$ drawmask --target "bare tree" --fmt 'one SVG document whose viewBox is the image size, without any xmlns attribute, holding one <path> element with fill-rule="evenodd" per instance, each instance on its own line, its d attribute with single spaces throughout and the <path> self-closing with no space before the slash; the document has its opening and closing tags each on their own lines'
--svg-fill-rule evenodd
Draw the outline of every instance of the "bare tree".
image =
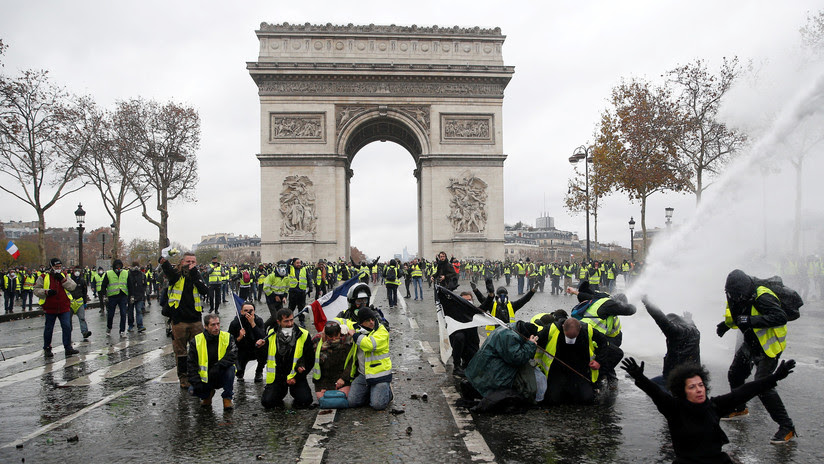
<svg viewBox="0 0 824 464">
<path fill-rule="evenodd" d="M 128 122 L 130 109 L 121 102 L 113 114 L 99 115 L 103 120 L 102 128 L 95 139 L 88 156 L 84 157 L 79 166 L 81 175 L 88 183 L 95 186 L 99 192 L 106 211 L 113 222 L 113 258 L 119 258 L 119 236 L 121 229 L 121 220 L 123 213 L 141 207 L 141 198 L 147 194 L 147 187 L 139 175 L 141 159 L 133 142 L 135 135 L 133 131 L 133 125 Z"/>
<path fill-rule="evenodd" d="M 0 183 L 0 189 L 32 207 L 37 214 L 39 231 L 38 236 L 38 249 L 42 263 L 46 262 L 45 228 L 45 213 L 62 198 L 82 188 L 85 184 L 77 179 L 79 161 L 87 154 L 100 122 L 96 115 L 93 102 L 89 98 L 73 96 L 49 81 L 46 71 L 27 70 L 15 79 L 0 75 L 0 172 L 10 178 L 11 182 Z"/>
<path fill-rule="evenodd" d="M 194 108 L 172 102 L 161 105 L 157 102 L 134 99 L 119 104 L 118 110 L 123 112 L 124 119 L 118 123 L 129 126 L 129 132 L 135 137 L 132 141 L 135 150 L 139 155 L 139 174 L 133 178 L 135 184 L 139 183 L 147 188 L 146 193 L 140 197 L 143 217 L 158 228 L 158 243 L 163 248 L 169 243 L 168 234 L 169 205 L 176 200 L 195 201 L 194 189 L 198 181 L 196 152 L 200 142 L 200 119 Z M 152 217 L 149 213 L 150 202 L 160 217 Z M 134 185 L 134 191 L 140 191 L 141 186 Z"/>
<path fill-rule="evenodd" d="M 593 218 L 594 224 L 594 241 L 598 244 L 598 213 L 601 199 L 602 199 L 611 193 L 613 187 L 610 183 L 613 178 L 599 174 L 599 170 L 604 168 L 603 164 L 596 164 L 594 155 L 593 160 L 589 175 L 589 198 L 585 187 L 585 173 L 578 170 L 578 165 L 575 164 L 576 176 L 568 180 L 568 192 L 564 200 L 565 208 L 573 214 L 586 211 L 586 201 L 589 199 L 590 205 L 590 213 Z M 593 149 L 593 154 L 599 150 L 604 150 L 596 145 Z"/>
<path fill-rule="evenodd" d="M 700 58 L 686 65 L 680 66 L 668 72 L 668 76 L 678 95 L 676 101 L 680 130 L 675 140 L 678 150 L 678 162 L 688 167 L 692 172 L 693 181 L 689 188 L 696 195 L 696 203 L 700 203 L 702 193 L 710 184 L 706 184 L 707 176 L 717 174 L 746 140 L 746 135 L 719 121 L 717 117 L 721 101 L 742 71 L 737 56 L 729 60 L 725 58 L 717 74 L 712 74 L 707 68 L 707 64 Z"/>
</svg>

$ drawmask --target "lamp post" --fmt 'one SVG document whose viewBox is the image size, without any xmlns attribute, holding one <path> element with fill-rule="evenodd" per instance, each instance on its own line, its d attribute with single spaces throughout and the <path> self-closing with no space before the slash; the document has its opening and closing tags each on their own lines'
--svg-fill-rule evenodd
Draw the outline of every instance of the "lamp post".
<svg viewBox="0 0 824 464">
<path fill-rule="evenodd" d="M 112 242 L 113 241 L 112 247 L 113 245 L 112 253 L 111 255 L 112 259 L 117 259 L 119 254 L 117 249 L 118 245 L 118 241 L 115 239 L 118 237 L 116 224 L 113 222 L 110 226 L 113 236 Z"/>
<path fill-rule="evenodd" d="M 102 245 L 101 250 L 101 259 L 105 259 L 105 248 L 106 236 L 105 232 L 103 232 L 100 234 L 101 236 Z"/>
<path fill-rule="evenodd" d="M 585 204 L 586 220 L 586 245 L 587 261 L 590 262 L 590 224 L 589 220 L 590 214 L 590 210 L 588 172 L 588 164 L 593 162 L 591 155 L 593 147 L 589 145 L 589 147 L 582 145 L 575 149 L 572 156 L 570 156 L 569 161 L 572 165 L 576 165 L 580 161 L 584 160 L 585 172 L 585 192 L 586 200 Z"/>
<path fill-rule="evenodd" d="M 635 225 L 635 221 L 634 221 L 633 217 L 631 217 L 628 224 L 629 224 L 631 243 L 631 258 L 630 262 L 633 263 L 634 261 L 634 237 L 633 233 Z"/>
<path fill-rule="evenodd" d="M 81 270 L 84 266 L 83 261 L 83 239 L 85 216 L 86 212 L 82 209 L 82 203 L 78 203 L 78 208 L 75 212 L 76 219 L 78 226 L 77 228 L 79 240 L 78 245 L 78 264 Z"/>
<path fill-rule="evenodd" d="M 666 207 L 665 210 L 666 225 L 668 229 L 671 227 L 671 221 L 673 214 L 674 208 L 670 207 Z"/>
</svg>

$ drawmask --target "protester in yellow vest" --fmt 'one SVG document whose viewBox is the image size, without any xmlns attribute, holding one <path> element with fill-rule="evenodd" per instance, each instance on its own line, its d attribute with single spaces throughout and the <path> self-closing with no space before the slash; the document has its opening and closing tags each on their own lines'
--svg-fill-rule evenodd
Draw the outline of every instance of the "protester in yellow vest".
<svg viewBox="0 0 824 464">
<path fill-rule="evenodd" d="M 307 377 L 315 363 L 312 341 L 308 331 L 296 325 L 291 311 L 287 309 L 280 309 L 276 314 L 277 327 L 270 329 L 267 335 L 265 346 L 268 353 L 265 374 L 266 386 L 261 397 L 261 404 L 266 408 L 283 407 L 287 391 L 293 398 L 293 409 L 307 408 L 312 404 L 313 400 Z"/>
<path fill-rule="evenodd" d="M 235 339 L 227 332 L 220 330 L 220 320 L 217 314 L 208 314 L 202 319 L 206 329 L 197 335 L 189 342 L 187 360 L 189 380 L 193 394 L 200 398 L 202 407 L 211 407 L 212 397 L 217 389 L 222 389 L 223 409 L 233 409 L 233 388 L 236 370 L 237 350 Z"/>
<path fill-rule="evenodd" d="M 730 328 L 742 330 L 744 341 L 736 352 L 728 373 L 730 388 L 734 389 L 743 385 L 755 366 L 755 380 L 761 379 L 772 373 L 778 365 L 779 359 L 786 346 L 787 328 L 787 317 L 777 296 L 766 287 L 757 285 L 751 276 L 737 269 L 728 274 L 725 286 L 727 305 L 724 321 L 717 325 L 717 334 L 722 337 Z M 770 442 L 783 443 L 792 440 L 795 436 L 794 425 L 776 389 L 771 389 L 758 396 L 772 419 L 780 426 Z M 721 419 L 739 419 L 749 414 L 745 403 L 737 407 L 735 411 Z"/>
<path fill-rule="evenodd" d="M 351 366 L 350 377 L 353 379 L 348 397 L 349 406 L 353 408 L 369 405 L 375 410 L 384 410 L 393 399 L 391 386 L 392 376 L 392 364 L 390 356 L 389 333 L 386 327 L 380 323 L 378 314 L 370 308 L 363 308 L 358 311 L 358 326 L 349 332 L 353 337 L 353 346 L 347 358 L 347 365 Z"/>
<path fill-rule="evenodd" d="M 121 338 L 126 335 L 127 312 L 127 306 L 129 298 L 128 277 L 129 271 L 123 269 L 123 262 L 116 258 L 113 262 L 113 270 L 110 270 L 105 273 L 101 287 L 101 292 L 105 293 L 108 300 L 107 305 L 107 334 L 110 334 L 113 326 L 114 312 L 117 306 L 120 310 L 120 315 L 119 330 Z"/>
</svg>

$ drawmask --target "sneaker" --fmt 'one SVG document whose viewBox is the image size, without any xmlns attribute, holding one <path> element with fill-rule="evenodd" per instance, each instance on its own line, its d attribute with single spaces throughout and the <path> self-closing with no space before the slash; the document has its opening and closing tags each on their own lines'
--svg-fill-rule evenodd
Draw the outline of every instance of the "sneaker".
<svg viewBox="0 0 824 464">
<path fill-rule="evenodd" d="M 188 389 L 192 386 L 191 385 L 187 379 L 180 379 L 180 388 L 183 389 Z"/>
<path fill-rule="evenodd" d="M 83 333 L 83 338 L 85 339 L 89 338 L 92 334 L 92 332 L 90 331 L 85 331 L 87 332 Z"/>
<path fill-rule="evenodd" d="M 119 334 L 121 338 L 126 337 L 126 332 L 120 332 Z"/>
<path fill-rule="evenodd" d="M 794 439 L 797 435 L 795 431 L 794 427 L 789 427 L 781 426 L 773 437 L 770 441 L 771 444 L 781 444 L 786 443 Z"/>
<path fill-rule="evenodd" d="M 68 357 L 73 356 L 79 354 L 79 351 L 75 349 L 71 348 L 69 348 L 65 350 L 65 356 Z"/>
<path fill-rule="evenodd" d="M 141 327 L 139 328 L 138 329 L 138 333 L 142 333 L 146 332 L 147 329 L 145 327 Z"/>
<path fill-rule="evenodd" d="M 135 328 L 134 327 L 130 327 L 126 330 L 131 333 L 135 331 Z"/>
<path fill-rule="evenodd" d="M 749 415 L 748 408 L 744 408 L 743 410 L 739 411 L 734 411 L 727 415 L 720 418 L 722 420 L 728 421 L 744 419 L 743 418 Z"/>
<path fill-rule="evenodd" d="M 52 358 L 54 355 L 51 348 L 45 348 L 44 351 L 44 357 L 48 358 Z"/>
<path fill-rule="evenodd" d="M 233 409 L 233 403 L 231 399 L 223 398 L 223 408 L 224 410 Z"/>
<path fill-rule="evenodd" d="M 112 334 L 111 333 L 112 328 L 111 330 L 111 328 L 107 328 L 106 333 L 108 335 Z"/>
</svg>

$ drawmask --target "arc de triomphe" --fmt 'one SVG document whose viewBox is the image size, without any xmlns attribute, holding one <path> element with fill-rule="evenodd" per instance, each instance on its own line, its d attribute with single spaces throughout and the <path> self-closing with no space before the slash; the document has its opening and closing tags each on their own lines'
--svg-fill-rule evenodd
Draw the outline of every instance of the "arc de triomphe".
<svg viewBox="0 0 824 464">
<path fill-rule="evenodd" d="M 503 258 L 503 174 L 502 107 L 504 90 L 515 70 L 503 64 L 502 47 L 505 37 L 499 29 L 382 26 L 282 25 L 263 23 L 256 33 L 260 43 L 258 61 L 246 65 L 260 92 L 261 150 L 257 156 L 261 165 L 262 262 L 298 256 L 306 260 L 348 258 L 350 249 L 349 188 L 353 173 L 350 167 L 356 152 L 373 141 L 392 141 L 404 147 L 415 160 L 418 198 L 418 255 L 431 259 L 440 249 L 460 257 Z"/>
</svg>

